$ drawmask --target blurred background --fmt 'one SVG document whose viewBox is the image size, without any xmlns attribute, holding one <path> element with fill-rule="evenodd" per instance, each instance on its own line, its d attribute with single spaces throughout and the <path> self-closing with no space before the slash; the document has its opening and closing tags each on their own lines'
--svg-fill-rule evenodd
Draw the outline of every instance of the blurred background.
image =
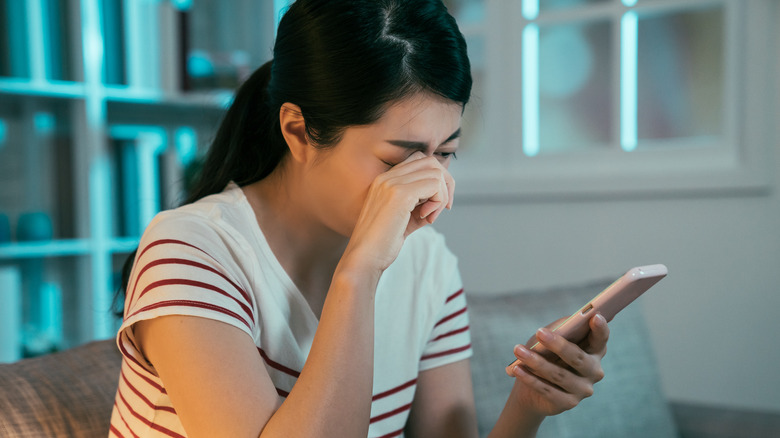
<svg viewBox="0 0 780 438">
<path fill-rule="evenodd" d="M 475 81 L 474 96 L 465 113 L 461 149 L 452 170 L 458 184 L 455 208 L 436 223 L 459 258 L 466 288 L 473 295 L 577 285 L 620 275 L 635 265 L 666 263 L 671 274 L 638 302 L 647 318 L 667 397 L 671 400 L 780 413 L 780 351 L 776 339 L 780 324 L 780 215 L 778 134 L 780 9 L 776 0 L 445 0 L 467 38 Z M 190 167 L 204 151 L 235 88 L 254 69 L 270 58 L 276 24 L 289 0 L 0 0 L 0 363 L 113 337 L 118 324 L 113 301 L 121 267 L 154 213 L 180 203 Z"/>
</svg>

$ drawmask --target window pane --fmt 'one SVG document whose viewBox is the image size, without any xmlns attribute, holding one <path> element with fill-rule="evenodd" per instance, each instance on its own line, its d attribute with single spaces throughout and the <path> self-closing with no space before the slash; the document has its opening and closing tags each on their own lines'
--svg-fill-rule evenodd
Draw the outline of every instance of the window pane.
<svg viewBox="0 0 780 438">
<path fill-rule="evenodd" d="M 612 0 L 539 0 L 539 10 L 543 12 L 544 11 L 576 7 L 590 4 L 605 3 Z"/>
<path fill-rule="evenodd" d="M 597 22 L 579 25 L 560 25 L 541 28 L 539 36 L 539 113 L 540 153 L 547 153 L 559 151 L 569 151 L 597 146 L 605 147 L 610 144 L 612 127 L 612 39 L 612 24 L 608 22 Z"/>
<path fill-rule="evenodd" d="M 639 139 L 656 139 L 701 136 L 716 136 L 722 133 L 723 84 L 724 80 L 724 58 L 723 9 L 717 8 L 653 16 L 640 16 L 638 31 L 638 133 Z"/>
</svg>

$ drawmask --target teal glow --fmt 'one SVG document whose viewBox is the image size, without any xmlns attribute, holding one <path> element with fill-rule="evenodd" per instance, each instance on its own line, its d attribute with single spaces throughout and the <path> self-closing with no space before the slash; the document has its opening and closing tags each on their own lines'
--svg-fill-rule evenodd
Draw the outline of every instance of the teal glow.
<svg viewBox="0 0 780 438">
<path fill-rule="evenodd" d="M 622 17 L 621 24 L 621 109 L 620 113 L 621 135 L 621 148 L 625 151 L 634 151 L 637 146 L 637 114 L 638 62 L 638 18 L 635 12 L 629 11 Z"/>
<path fill-rule="evenodd" d="M 273 0 L 274 11 L 275 23 L 275 29 L 278 28 L 279 22 L 284 14 L 294 1 L 295 0 Z"/>
<path fill-rule="evenodd" d="M 174 140 L 178 158 L 181 165 L 185 167 L 191 163 L 195 159 L 197 152 L 197 134 L 193 128 L 184 126 L 186 127 L 180 127 L 174 134 Z"/>
<path fill-rule="evenodd" d="M 28 9 L 27 13 L 28 35 L 29 48 L 31 53 L 31 76 L 34 81 L 45 81 L 47 76 L 46 55 L 50 49 L 49 44 L 48 28 L 44 25 L 44 21 L 48 18 L 43 15 L 48 9 L 42 0 L 30 0 L 26 2 Z"/>
<path fill-rule="evenodd" d="M 35 129 L 38 133 L 47 135 L 53 133 L 55 129 L 56 125 L 56 120 L 53 114 L 46 112 L 36 112 L 33 117 L 33 122 Z"/>
<path fill-rule="evenodd" d="M 6 123 L 4 120 L 0 119 L 0 150 L 5 146 L 7 139 L 7 132 L 8 132 Z"/>
<path fill-rule="evenodd" d="M 630 7 L 635 6 L 637 2 L 637 0 L 622 0 L 622 2 L 625 6 Z"/>
<path fill-rule="evenodd" d="M 90 226 L 93 248 L 98 254 L 91 256 L 92 282 L 93 293 L 91 297 L 93 309 L 102 311 L 92 319 L 92 338 L 99 339 L 109 338 L 115 335 L 111 316 L 104 309 L 110 309 L 112 302 L 112 292 L 110 273 L 112 269 L 110 256 L 106 252 L 110 242 L 111 215 L 106 214 L 103 206 L 111 204 L 110 181 L 110 161 L 106 155 L 102 155 L 94 159 L 89 169 Z"/>
<path fill-rule="evenodd" d="M 172 5 L 177 9 L 181 11 L 187 11 L 192 7 L 193 1 L 194 0 L 171 0 Z"/>
<path fill-rule="evenodd" d="M 522 14 L 525 19 L 529 20 L 533 20 L 537 18 L 539 13 L 539 0 L 523 0 L 522 5 Z"/>
<path fill-rule="evenodd" d="M 539 134 L 539 27 L 535 24 L 528 24 L 523 31 L 522 40 L 522 101 L 523 115 L 522 119 L 523 127 L 523 153 L 530 157 L 538 155 L 540 149 Z"/>
</svg>

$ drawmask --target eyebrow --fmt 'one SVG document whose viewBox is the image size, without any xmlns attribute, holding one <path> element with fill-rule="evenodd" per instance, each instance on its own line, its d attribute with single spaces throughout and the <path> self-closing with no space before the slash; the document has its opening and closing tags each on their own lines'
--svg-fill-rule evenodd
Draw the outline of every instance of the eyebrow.
<svg viewBox="0 0 780 438">
<path fill-rule="evenodd" d="M 407 149 L 412 150 L 426 151 L 428 148 L 428 144 L 422 142 L 402 140 L 386 140 L 387 143 Z M 443 142 L 442 145 L 447 143 L 460 137 L 461 133 L 461 129 L 459 128 Z"/>
</svg>

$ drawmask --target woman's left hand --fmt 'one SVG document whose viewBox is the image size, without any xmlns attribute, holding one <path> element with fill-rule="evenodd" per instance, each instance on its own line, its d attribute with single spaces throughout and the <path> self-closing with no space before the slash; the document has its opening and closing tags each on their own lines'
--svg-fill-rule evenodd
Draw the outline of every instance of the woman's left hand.
<svg viewBox="0 0 780 438">
<path fill-rule="evenodd" d="M 516 401 L 528 414 L 532 413 L 541 416 L 555 415 L 575 407 L 582 400 L 592 395 L 594 391 L 594 385 L 605 376 L 600 362 L 606 353 L 606 346 L 609 335 L 609 330 L 606 320 L 599 314 L 589 320 L 590 332 L 586 340 L 578 345 L 574 344 L 547 328 L 540 329 L 532 342 L 538 341 L 558 358 L 550 360 L 521 345 L 515 346 L 514 353 L 523 366 L 515 366 L 510 370 L 515 379 L 512 395 Z"/>
</svg>

